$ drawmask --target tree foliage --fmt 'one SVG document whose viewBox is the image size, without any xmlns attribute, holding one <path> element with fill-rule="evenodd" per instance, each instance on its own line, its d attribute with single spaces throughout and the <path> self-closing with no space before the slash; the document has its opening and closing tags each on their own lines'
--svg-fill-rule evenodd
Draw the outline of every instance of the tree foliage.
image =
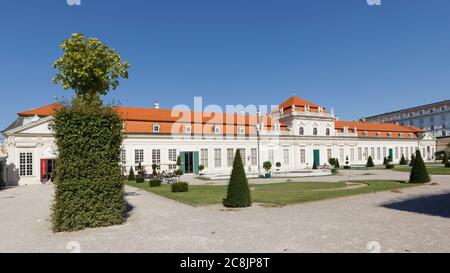
<svg viewBox="0 0 450 273">
<path fill-rule="evenodd" d="M 240 153 L 238 150 L 236 154 L 233 166 L 233 168 L 228 187 L 226 199 L 222 200 L 225 207 L 248 207 L 252 204 L 249 187 L 248 188 L 248 183 L 244 169 Z"/>
<path fill-rule="evenodd" d="M 62 42 L 61 48 L 64 52 L 63 56 L 54 62 L 53 67 L 58 70 L 53 80 L 55 84 L 60 83 L 64 89 L 74 90 L 77 98 L 86 101 L 99 100 L 100 95 L 105 95 L 112 89 L 116 89 L 119 85 L 119 78 L 128 78 L 128 70 L 130 66 L 128 62 L 121 62 L 121 56 L 115 52 L 115 49 L 109 47 L 95 38 L 91 38 L 85 39 L 84 35 L 79 33 L 73 33 L 72 37 Z"/>
</svg>

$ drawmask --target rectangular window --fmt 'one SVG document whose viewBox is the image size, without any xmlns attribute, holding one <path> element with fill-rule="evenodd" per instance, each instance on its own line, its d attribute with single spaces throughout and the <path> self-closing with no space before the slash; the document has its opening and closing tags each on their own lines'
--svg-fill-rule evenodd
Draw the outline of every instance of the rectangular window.
<svg viewBox="0 0 450 273">
<path fill-rule="evenodd" d="M 375 148 L 373 147 L 371 147 L 371 155 L 372 159 L 375 159 Z"/>
<path fill-rule="evenodd" d="M 377 160 L 381 160 L 381 147 L 378 147 L 377 150 Z"/>
<path fill-rule="evenodd" d="M 202 165 L 206 168 L 208 168 L 208 149 L 201 149 L 201 165 Z"/>
<path fill-rule="evenodd" d="M 405 159 L 408 160 L 409 158 L 409 151 L 408 147 L 405 147 Z"/>
<path fill-rule="evenodd" d="M 358 148 L 358 161 L 362 161 L 362 148 Z"/>
<path fill-rule="evenodd" d="M 119 159 L 122 171 L 122 173 L 126 173 L 127 172 L 126 163 L 126 151 L 125 149 L 121 149 L 120 155 Z"/>
<path fill-rule="evenodd" d="M 257 164 L 257 150 L 256 148 L 252 148 L 251 151 L 251 165 L 256 166 Z"/>
<path fill-rule="evenodd" d="M 289 165 L 289 149 L 284 149 L 283 152 L 283 156 L 284 164 L 285 166 Z"/>
<path fill-rule="evenodd" d="M 355 158 L 355 150 L 356 149 L 352 148 L 350 150 L 350 161 L 353 162 L 354 162 Z"/>
<path fill-rule="evenodd" d="M 395 147 L 395 159 L 398 159 L 399 157 L 399 148 L 397 147 Z"/>
<path fill-rule="evenodd" d="M 138 166 L 140 162 L 142 164 L 144 161 L 144 150 L 142 149 L 136 149 L 135 152 L 135 167 L 139 167 Z"/>
<path fill-rule="evenodd" d="M 19 175 L 22 176 L 32 176 L 33 174 L 33 157 L 32 153 L 20 153 L 19 158 Z"/>
<path fill-rule="evenodd" d="M 160 168 L 161 160 L 161 153 L 159 149 L 153 149 L 152 152 L 152 164 L 154 164 L 158 165 L 158 169 Z"/>
<path fill-rule="evenodd" d="M 268 162 L 269 160 L 272 164 L 273 166 L 274 162 L 274 151 L 273 149 L 269 149 L 268 152 Z"/>
<path fill-rule="evenodd" d="M 386 158 L 387 158 L 387 148 L 385 147 L 383 147 L 383 159 Z"/>
<path fill-rule="evenodd" d="M 221 158 L 222 154 L 221 153 L 221 149 L 215 149 L 214 152 L 214 158 L 215 164 L 215 168 L 221 168 Z"/>
<path fill-rule="evenodd" d="M 306 151 L 305 149 L 301 149 L 300 152 L 300 158 L 301 164 L 305 164 L 306 162 Z"/>
<path fill-rule="evenodd" d="M 153 125 L 153 133 L 159 133 L 160 131 L 160 125 Z"/>
<path fill-rule="evenodd" d="M 234 149 L 230 148 L 232 149 L 227 149 L 227 165 L 228 167 L 232 167 L 234 162 Z"/>
<path fill-rule="evenodd" d="M 364 150 L 364 160 L 367 160 L 369 155 L 369 151 L 368 147 L 365 147 Z"/>
<path fill-rule="evenodd" d="M 245 149 L 238 149 L 238 150 L 240 153 L 243 165 L 246 166 L 246 154 Z"/>
<path fill-rule="evenodd" d="M 404 156 L 404 148 L 402 147 L 400 147 L 400 155 Z"/>
<path fill-rule="evenodd" d="M 172 162 L 176 162 L 177 160 L 177 150 L 175 149 L 169 149 L 168 154 L 168 160 Z"/>
<path fill-rule="evenodd" d="M 327 149 L 327 155 L 328 161 L 331 157 L 332 159 L 332 149 Z"/>
<path fill-rule="evenodd" d="M 343 162 L 345 161 L 344 154 L 344 148 L 340 148 L 339 152 L 340 154 L 340 160 L 339 158 L 340 162 L 344 163 Z"/>
</svg>

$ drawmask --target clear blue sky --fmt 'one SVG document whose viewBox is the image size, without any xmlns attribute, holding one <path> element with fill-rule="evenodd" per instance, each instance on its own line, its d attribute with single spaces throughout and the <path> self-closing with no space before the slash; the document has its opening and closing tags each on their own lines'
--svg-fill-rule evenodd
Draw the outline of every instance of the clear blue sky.
<svg viewBox="0 0 450 273">
<path fill-rule="evenodd" d="M 291 89 L 295 88 L 298 96 L 327 107 L 334 107 L 341 119 L 355 119 L 364 116 L 449 98 L 450 74 L 450 0 L 382 0 L 382 6 L 376 7 L 367 6 L 366 0 L 128 0 L 81 0 L 82 5 L 78 7 L 68 6 L 65 0 L 1 0 L 0 9 L 0 95 L 0 128 L 4 128 L 15 119 L 17 112 L 53 102 L 55 96 L 72 96 L 73 92 L 65 91 L 50 82 L 53 75 L 52 62 L 62 54 L 58 44 L 75 32 L 96 37 L 118 50 L 122 57 L 131 63 L 130 77 L 106 98 L 120 101 L 123 106 L 151 107 L 157 98 L 163 108 L 170 108 L 177 103 L 191 104 L 194 96 L 203 96 L 206 104 L 278 104 L 291 95 Z"/>
</svg>

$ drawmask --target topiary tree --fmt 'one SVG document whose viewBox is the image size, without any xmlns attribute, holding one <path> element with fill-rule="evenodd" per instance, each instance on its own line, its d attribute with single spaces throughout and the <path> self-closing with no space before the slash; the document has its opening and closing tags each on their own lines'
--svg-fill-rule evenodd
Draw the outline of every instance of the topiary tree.
<svg viewBox="0 0 450 273">
<path fill-rule="evenodd" d="M 128 181 L 134 181 L 136 179 L 135 176 L 134 172 L 133 167 L 131 167 L 129 173 L 128 177 Z"/>
<path fill-rule="evenodd" d="M 373 156 L 369 156 L 366 166 L 369 168 L 375 167 L 372 157 Z"/>
<path fill-rule="evenodd" d="M 120 55 L 106 45 L 94 38 L 85 39 L 82 34 L 73 34 L 71 38 L 60 44 L 65 54 L 54 62 L 53 66 L 57 71 L 53 83 L 61 83 L 63 88 L 75 91 L 75 96 L 71 104 L 57 109 L 54 116 L 55 141 L 59 152 L 56 169 L 55 194 L 52 210 L 52 225 L 55 232 L 80 230 L 86 228 L 110 226 L 123 223 L 125 216 L 125 207 L 122 172 L 119 162 L 119 156 L 123 139 L 122 131 L 123 123 L 118 113 L 108 106 L 103 105 L 100 96 L 105 95 L 112 89 L 116 89 L 119 84 L 119 78 L 128 78 L 129 63 L 121 61 Z"/>
<path fill-rule="evenodd" d="M 178 169 L 178 171 L 177 169 L 175 173 L 178 179 L 178 182 L 180 180 L 180 176 L 184 175 L 183 174 L 183 171 L 180 169 Z"/>
<path fill-rule="evenodd" d="M 318 168 L 316 163 L 314 160 L 313 165 L 312 169 L 314 170 L 317 170 Z"/>
<path fill-rule="evenodd" d="M 272 163 L 269 161 L 267 161 L 263 163 L 263 168 L 265 169 L 266 173 L 269 173 L 272 168 Z"/>
<path fill-rule="evenodd" d="M 277 168 L 281 168 L 282 164 L 279 162 L 277 162 L 276 165 Z"/>
<path fill-rule="evenodd" d="M 177 160 L 176 164 L 179 169 L 181 166 L 181 159 L 179 155 L 177 158 Z"/>
<path fill-rule="evenodd" d="M 404 157 L 403 153 L 400 161 L 400 165 L 407 165 L 407 162 L 405 156 Z"/>
<path fill-rule="evenodd" d="M 414 164 L 415 160 L 415 156 L 413 153 L 411 156 L 410 164 L 408 165 L 412 167 Z"/>
<path fill-rule="evenodd" d="M 329 158 L 329 160 L 328 161 L 331 166 L 336 166 L 336 159 L 334 158 Z"/>
<path fill-rule="evenodd" d="M 336 163 L 335 168 L 338 169 L 340 168 L 340 165 L 339 160 L 340 159 L 336 158 Z"/>
<path fill-rule="evenodd" d="M 447 152 L 444 152 L 442 163 L 442 164 L 446 165 L 445 164 L 449 163 L 449 160 Z"/>
<path fill-rule="evenodd" d="M 349 164 L 349 158 L 347 155 L 345 164 L 348 166 Z"/>
<path fill-rule="evenodd" d="M 410 178 L 410 183 L 426 183 L 431 181 L 431 180 L 424 162 L 420 152 L 421 151 L 417 150 L 413 166 L 411 171 Z"/>
<path fill-rule="evenodd" d="M 248 183 L 244 169 L 240 153 L 238 150 L 236 154 L 230 179 L 227 192 L 227 197 L 223 201 L 223 205 L 226 207 L 230 207 L 234 208 L 239 207 L 248 207 L 252 204 L 249 187 L 248 188 Z"/>
<path fill-rule="evenodd" d="M 202 171 L 203 173 L 203 171 L 205 168 L 205 166 L 204 165 L 199 165 L 198 167 L 199 173 L 200 175 Z"/>
<path fill-rule="evenodd" d="M 156 164 L 152 164 L 152 174 L 153 176 L 157 176 L 157 171 L 158 165 Z"/>
<path fill-rule="evenodd" d="M 385 166 L 389 164 L 388 158 L 386 156 L 383 161 L 383 165 Z"/>
</svg>

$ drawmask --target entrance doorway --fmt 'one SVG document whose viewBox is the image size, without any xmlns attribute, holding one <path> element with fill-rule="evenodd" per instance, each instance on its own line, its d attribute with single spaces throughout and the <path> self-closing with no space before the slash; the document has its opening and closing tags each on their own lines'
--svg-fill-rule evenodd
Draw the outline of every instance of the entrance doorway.
<svg viewBox="0 0 450 273">
<path fill-rule="evenodd" d="M 317 167 L 321 166 L 320 165 L 320 150 L 315 150 L 313 151 L 314 155 L 314 162 Z"/>
<path fill-rule="evenodd" d="M 185 174 L 196 173 L 198 173 L 199 159 L 199 153 L 197 152 L 181 152 L 180 154 L 181 168 Z"/>
<path fill-rule="evenodd" d="M 44 183 L 51 181 L 51 180 L 55 178 L 53 176 L 56 168 L 56 160 L 54 159 L 41 159 L 41 182 Z"/>
</svg>

